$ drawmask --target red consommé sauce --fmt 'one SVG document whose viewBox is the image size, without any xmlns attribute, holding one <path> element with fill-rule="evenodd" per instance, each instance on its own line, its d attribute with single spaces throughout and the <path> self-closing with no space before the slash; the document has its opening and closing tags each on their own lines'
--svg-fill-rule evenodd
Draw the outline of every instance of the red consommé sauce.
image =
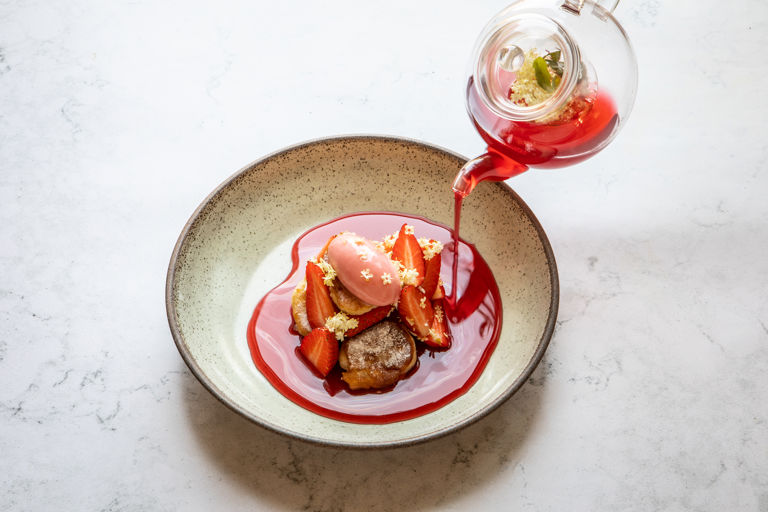
<svg viewBox="0 0 768 512">
<path fill-rule="evenodd" d="M 454 261 L 453 233 L 449 228 L 420 217 L 388 212 L 367 212 L 347 215 L 310 229 L 294 243 L 291 256 L 293 267 L 287 279 L 265 295 L 256 307 L 248 326 L 247 337 L 252 359 L 259 370 L 278 391 L 293 402 L 317 414 L 337 420 L 363 424 L 383 424 L 407 420 L 432 412 L 465 393 L 477 380 L 485 367 L 497 343 L 501 329 L 502 307 L 499 291 L 490 269 L 473 245 L 459 241 L 459 257 L 456 265 L 459 302 L 446 301 L 445 306 L 453 343 L 449 349 L 433 350 L 418 341 L 419 360 L 416 367 L 392 388 L 379 391 L 351 391 L 340 378 L 341 372 L 338 366 L 324 380 L 305 362 L 296 349 L 300 340 L 292 325 L 291 298 L 294 289 L 304 276 L 306 260 L 319 252 L 330 236 L 347 230 L 376 241 L 398 231 L 403 223 L 414 225 L 416 237 L 426 237 L 441 241 L 445 247 L 442 253 L 441 275 L 448 295 L 452 293 L 453 280 L 451 276 Z"/>
</svg>

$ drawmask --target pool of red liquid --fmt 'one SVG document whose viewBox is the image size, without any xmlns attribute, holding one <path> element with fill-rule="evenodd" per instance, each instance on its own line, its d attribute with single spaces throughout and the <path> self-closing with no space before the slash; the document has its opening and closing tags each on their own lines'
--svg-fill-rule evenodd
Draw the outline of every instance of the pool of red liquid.
<svg viewBox="0 0 768 512">
<path fill-rule="evenodd" d="M 320 415 L 342 421 L 366 424 L 385 424 L 414 418 L 432 412 L 467 392 L 480 376 L 496 346 L 501 329 L 502 307 L 499 291 L 491 270 L 472 244 L 459 240 L 457 268 L 457 300 L 445 302 L 446 314 L 453 341 L 449 349 L 433 350 L 418 341 L 419 363 L 407 376 L 390 389 L 378 391 L 351 391 L 340 377 L 341 372 L 338 366 L 324 380 L 307 364 L 296 349 L 301 339 L 292 328 L 291 297 L 294 289 L 304 276 L 306 261 L 319 252 L 330 236 L 347 230 L 376 241 L 397 232 L 403 223 L 414 225 L 416 236 L 440 240 L 445 247 L 442 253 L 441 276 L 450 297 L 453 284 L 451 273 L 454 261 L 453 235 L 450 228 L 417 216 L 385 212 L 365 212 L 341 217 L 315 227 L 305 233 L 294 243 L 291 254 L 293 266 L 288 278 L 264 296 L 256 307 L 247 328 L 247 338 L 253 361 L 264 376 L 280 393 L 295 403 Z"/>
</svg>

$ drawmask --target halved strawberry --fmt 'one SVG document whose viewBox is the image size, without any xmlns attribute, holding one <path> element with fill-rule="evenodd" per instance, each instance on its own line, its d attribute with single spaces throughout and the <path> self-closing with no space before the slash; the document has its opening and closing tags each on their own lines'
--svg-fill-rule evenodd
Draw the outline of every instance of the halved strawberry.
<svg viewBox="0 0 768 512">
<path fill-rule="evenodd" d="M 414 286 L 405 286 L 401 291 L 398 307 L 398 311 L 401 317 L 409 328 L 420 340 L 424 341 L 428 339 L 434 313 L 431 301 L 424 293 Z"/>
<path fill-rule="evenodd" d="M 323 377 L 327 376 L 338 361 L 339 349 L 339 344 L 334 334 L 325 328 L 315 328 L 309 334 L 302 338 L 299 349 L 302 354 Z"/>
<path fill-rule="evenodd" d="M 336 308 L 331 298 L 330 293 L 323 280 L 324 276 L 323 271 L 314 263 L 308 261 L 306 269 L 306 279 L 307 283 L 306 296 L 306 306 L 308 320 L 312 328 L 324 327 L 326 319 L 332 316 L 336 313 Z"/>
<path fill-rule="evenodd" d="M 441 299 L 433 302 L 434 313 L 428 338 L 424 340 L 428 345 L 436 347 L 445 348 L 449 347 L 451 344 L 451 338 L 447 323 L 443 306 Z"/>
<path fill-rule="evenodd" d="M 439 253 L 434 255 L 431 259 L 425 261 L 425 275 L 422 287 L 424 290 L 427 297 L 433 297 L 438 286 L 440 277 L 441 260 L 441 256 Z"/>
<path fill-rule="evenodd" d="M 389 315 L 392 306 L 381 306 L 361 315 L 353 315 L 349 317 L 358 319 L 358 326 L 345 332 L 345 337 L 350 337 L 355 335 L 381 321 Z"/>
<path fill-rule="evenodd" d="M 421 285 L 424 279 L 425 271 L 425 263 L 423 253 L 416 237 L 412 234 L 406 233 L 406 223 L 400 229 L 396 242 L 393 247 L 392 257 L 401 263 L 408 269 L 414 269 L 418 272 L 418 276 L 416 280 L 413 284 L 417 286 Z"/>
</svg>

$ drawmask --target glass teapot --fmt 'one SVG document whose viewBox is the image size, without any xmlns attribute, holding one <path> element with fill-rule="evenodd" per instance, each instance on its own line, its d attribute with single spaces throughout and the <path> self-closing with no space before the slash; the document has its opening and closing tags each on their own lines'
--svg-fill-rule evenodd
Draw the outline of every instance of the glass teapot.
<svg viewBox="0 0 768 512">
<path fill-rule="evenodd" d="M 533 167 L 549 168 L 565 166 L 579 162 L 597 153 L 615 137 L 631 111 L 637 87 L 637 65 L 633 50 L 625 32 L 612 14 L 619 0 L 519 0 L 498 13 L 481 32 L 472 55 L 466 93 L 467 110 L 476 128 L 487 144 L 487 152 L 467 163 L 458 174 L 452 187 L 458 199 L 470 193 L 476 184 L 484 180 L 505 180 Z"/>
</svg>

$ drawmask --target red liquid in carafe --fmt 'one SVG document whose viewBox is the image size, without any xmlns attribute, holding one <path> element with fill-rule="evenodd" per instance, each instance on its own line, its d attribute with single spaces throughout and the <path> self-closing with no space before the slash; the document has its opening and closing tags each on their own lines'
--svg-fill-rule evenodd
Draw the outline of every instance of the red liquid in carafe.
<svg viewBox="0 0 768 512">
<path fill-rule="evenodd" d="M 478 132 L 488 145 L 488 150 L 497 154 L 510 161 L 507 166 L 499 169 L 500 174 L 510 174 L 509 168 L 516 169 L 521 164 L 544 168 L 565 166 L 577 163 L 595 153 L 592 152 L 607 140 L 618 126 L 619 117 L 615 103 L 605 91 L 600 90 L 592 97 L 574 97 L 565 108 L 565 114 L 549 121 L 513 121 L 499 116 L 488 108 L 479 95 L 471 77 L 467 87 L 467 100 L 468 110 Z M 520 174 L 518 170 L 511 175 Z"/>
<path fill-rule="evenodd" d="M 460 174 L 463 180 L 458 190 L 454 184 L 455 207 L 454 212 L 454 241 L 459 239 L 462 200 L 483 180 L 501 181 L 515 176 L 527 170 L 529 165 L 544 168 L 554 168 L 574 164 L 593 155 L 595 150 L 608 140 L 618 126 L 619 117 L 615 103 L 607 93 L 599 90 L 593 97 L 574 97 L 564 109 L 565 113 L 549 121 L 513 121 L 499 116 L 488 108 L 480 97 L 471 76 L 467 88 L 467 108 L 477 130 L 487 144 L 487 153 L 472 161 Z M 465 300 L 452 292 L 447 299 L 455 308 Z"/>
<path fill-rule="evenodd" d="M 282 394 L 295 403 L 320 415 L 343 421 L 366 424 L 381 424 L 407 420 L 432 412 L 465 393 L 479 378 L 498 341 L 501 328 L 502 305 L 498 288 L 488 265 L 472 245 L 459 240 L 458 249 L 459 258 L 455 261 L 450 228 L 419 217 L 393 213 L 367 212 L 344 216 L 309 230 L 294 243 L 291 255 L 293 266 L 286 280 L 268 293 L 256 307 L 247 329 L 248 343 L 254 363 L 271 384 Z M 416 236 L 441 241 L 446 248 L 442 254 L 441 275 L 448 293 L 456 286 L 462 300 L 460 305 L 445 303 L 446 315 L 453 340 L 450 349 L 434 350 L 417 341 L 419 360 L 416 367 L 392 388 L 378 391 L 351 391 L 341 379 L 341 372 L 338 366 L 324 379 L 318 376 L 295 350 L 300 341 L 297 333 L 292 329 L 291 302 L 292 293 L 304 274 L 306 260 L 318 253 L 330 236 L 347 230 L 375 241 L 396 232 L 403 223 L 414 225 Z M 451 280 L 450 273 L 454 267 L 458 280 Z"/>
</svg>

